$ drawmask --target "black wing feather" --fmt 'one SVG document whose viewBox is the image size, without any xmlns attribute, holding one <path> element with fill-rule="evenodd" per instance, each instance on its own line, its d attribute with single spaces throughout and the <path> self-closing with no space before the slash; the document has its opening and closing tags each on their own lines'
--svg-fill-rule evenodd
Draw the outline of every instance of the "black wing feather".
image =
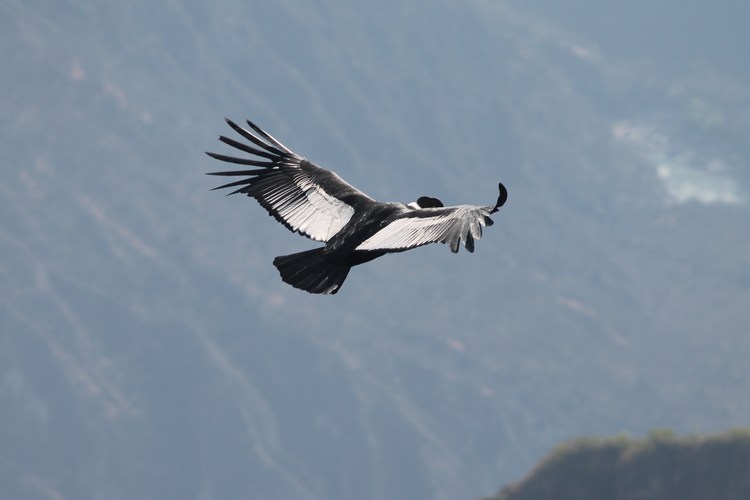
<svg viewBox="0 0 750 500">
<path fill-rule="evenodd" d="M 231 120 L 225 117 L 225 120 L 229 126 L 239 134 L 246 139 L 268 151 L 277 155 L 283 155 L 288 152 L 288 149 L 284 148 L 284 150 L 279 149 L 255 136 L 251 133 L 238 125 Z"/>
<path fill-rule="evenodd" d="M 262 157 L 273 160 L 280 155 L 260 150 L 239 142 L 233 139 L 229 138 L 225 136 L 220 136 L 219 139 L 222 142 L 247 153 Z"/>
<path fill-rule="evenodd" d="M 288 229 L 318 241 L 327 241 L 351 219 L 354 209 L 351 204 L 354 199 L 373 201 L 363 193 L 345 182 L 335 174 L 308 161 L 290 150 L 270 135 L 249 121 L 249 125 L 256 133 L 249 131 L 226 119 L 230 127 L 251 143 L 263 149 L 261 150 L 233 139 L 221 136 L 220 141 L 240 151 L 269 160 L 263 161 L 207 152 L 212 158 L 227 162 L 264 168 L 233 171 L 210 172 L 209 175 L 246 177 L 223 185 L 213 189 L 240 187 L 229 194 L 243 193 L 254 198 L 273 216 Z"/>
</svg>

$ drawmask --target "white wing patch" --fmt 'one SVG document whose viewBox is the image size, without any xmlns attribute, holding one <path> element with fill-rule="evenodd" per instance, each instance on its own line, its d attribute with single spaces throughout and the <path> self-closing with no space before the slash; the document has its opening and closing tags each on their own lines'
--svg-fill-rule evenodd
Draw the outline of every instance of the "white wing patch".
<svg viewBox="0 0 750 500">
<path fill-rule="evenodd" d="M 326 192 L 305 173 L 299 170 L 291 174 L 287 169 L 286 173 L 277 171 L 251 188 L 250 193 L 258 199 L 273 215 L 291 229 L 314 240 L 326 242 L 344 227 L 354 214 L 354 209 L 350 206 Z"/>
<path fill-rule="evenodd" d="M 489 210 L 485 207 L 463 205 L 445 209 L 421 209 L 419 217 L 402 217 L 393 221 L 358 246 L 356 250 L 403 250 L 431 243 L 440 242 L 449 244 L 451 251 L 457 252 L 462 240 L 469 253 L 474 250 L 474 240 L 480 239 L 482 234 L 482 226 L 491 225 L 492 221 L 489 217 Z"/>
<path fill-rule="evenodd" d="M 320 187 L 305 179 L 295 179 L 295 183 L 303 193 L 306 202 L 286 204 L 278 210 L 280 216 L 284 218 L 296 231 L 307 235 L 314 240 L 326 242 L 343 228 L 354 214 L 354 209 L 350 206 L 323 191 Z"/>
</svg>

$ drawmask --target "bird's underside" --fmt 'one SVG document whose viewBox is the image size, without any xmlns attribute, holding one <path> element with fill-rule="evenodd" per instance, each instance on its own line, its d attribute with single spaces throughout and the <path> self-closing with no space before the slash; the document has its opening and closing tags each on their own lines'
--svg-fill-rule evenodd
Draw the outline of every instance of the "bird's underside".
<svg viewBox="0 0 750 500">
<path fill-rule="evenodd" d="M 462 241 L 468 252 L 473 252 L 474 242 L 482 236 L 482 226 L 493 225 L 490 216 L 506 202 L 508 191 L 499 183 L 500 194 L 495 205 L 483 206 L 464 205 L 445 207 L 435 198 L 423 197 L 411 204 L 378 202 L 347 183 L 337 175 L 299 156 L 248 120 L 248 130 L 227 119 L 229 126 L 248 142 L 243 142 L 223 136 L 218 137 L 220 141 L 251 156 L 241 157 L 212 153 L 206 153 L 215 159 L 251 168 L 209 173 L 215 175 L 241 178 L 213 189 L 237 188 L 228 194 L 242 193 L 254 198 L 278 221 L 290 230 L 325 244 L 321 247 L 289 255 L 276 257 L 273 262 L 279 271 L 283 281 L 295 287 L 312 293 L 337 294 L 352 267 L 389 253 L 400 252 L 431 243 L 445 243 L 456 253 Z"/>
</svg>

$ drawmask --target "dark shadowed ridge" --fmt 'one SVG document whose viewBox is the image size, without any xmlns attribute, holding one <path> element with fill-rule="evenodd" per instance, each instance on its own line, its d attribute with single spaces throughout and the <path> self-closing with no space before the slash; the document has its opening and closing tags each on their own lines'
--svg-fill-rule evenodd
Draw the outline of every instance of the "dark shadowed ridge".
<svg viewBox="0 0 750 500">
<path fill-rule="evenodd" d="M 658 500 L 696 500 L 709 499 L 739 500 L 750 498 L 750 482 L 745 471 L 750 470 L 750 431 L 746 429 L 704 437 L 677 438 L 668 431 L 654 431 L 645 439 L 618 438 L 576 440 L 559 447 L 544 459 L 527 478 L 502 490 L 496 495 L 485 500 L 595 500 L 604 499 L 621 500 L 639 498 Z"/>
</svg>

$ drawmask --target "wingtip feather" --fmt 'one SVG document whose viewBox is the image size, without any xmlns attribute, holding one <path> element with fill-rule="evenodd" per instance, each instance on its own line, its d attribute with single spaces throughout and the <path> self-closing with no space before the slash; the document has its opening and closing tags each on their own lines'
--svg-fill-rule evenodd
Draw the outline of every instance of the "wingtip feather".
<svg viewBox="0 0 750 500">
<path fill-rule="evenodd" d="M 498 211 L 500 207 L 501 207 L 505 204 L 506 200 L 507 202 L 508 194 L 507 190 L 501 181 L 498 185 L 499 195 L 495 206 L 490 213 L 494 213 Z"/>
</svg>

